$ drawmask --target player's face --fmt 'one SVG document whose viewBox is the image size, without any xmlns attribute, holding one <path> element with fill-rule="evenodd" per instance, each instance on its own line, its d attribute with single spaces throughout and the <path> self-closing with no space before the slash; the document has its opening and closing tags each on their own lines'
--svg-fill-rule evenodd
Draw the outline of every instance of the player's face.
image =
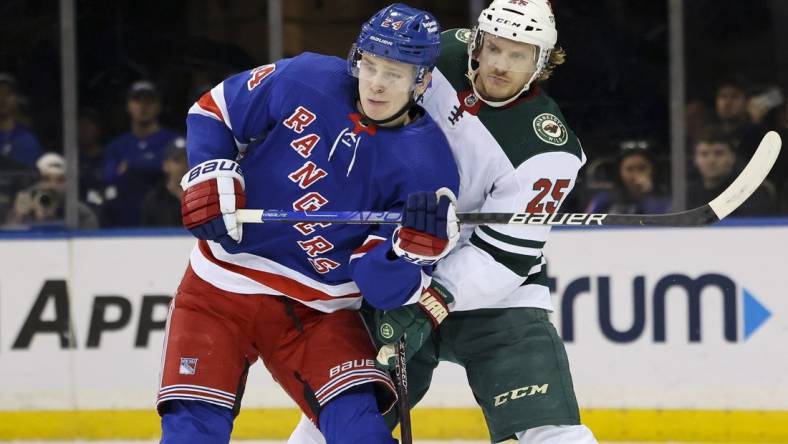
<svg viewBox="0 0 788 444">
<path fill-rule="evenodd" d="M 620 175 L 623 184 L 630 194 L 634 196 L 642 196 L 652 191 L 653 187 L 653 170 L 651 162 L 645 156 L 638 154 L 630 154 L 621 161 L 620 168 Z"/>
<path fill-rule="evenodd" d="M 711 143 L 701 142 L 696 146 L 694 160 L 702 178 L 710 180 L 722 179 L 730 175 L 733 169 L 735 162 L 735 154 L 729 145 L 724 143 Z"/>
<path fill-rule="evenodd" d="M 478 90 L 485 98 L 496 100 L 502 100 L 510 98 L 519 93 L 534 73 L 536 69 L 536 56 L 538 52 L 536 46 L 527 43 L 517 42 L 504 38 L 486 34 L 484 37 L 483 44 L 476 58 L 479 64 L 479 68 L 475 82 Z"/>
<path fill-rule="evenodd" d="M 359 80 L 359 95 L 364 114 L 374 120 L 383 120 L 390 117 L 403 108 L 408 102 L 412 94 L 416 72 L 414 66 L 408 64 L 366 54 L 364 54 L 359 62 L 358 76 Z"/>
</svg>

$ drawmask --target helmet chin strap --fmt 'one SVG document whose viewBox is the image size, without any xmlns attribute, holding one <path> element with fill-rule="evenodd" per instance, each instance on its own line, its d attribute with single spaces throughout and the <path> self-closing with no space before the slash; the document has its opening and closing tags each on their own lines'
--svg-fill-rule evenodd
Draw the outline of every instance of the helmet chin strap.
<svg viewBox="0 0 788 444">
<path fill-rule="evenodd" d="M 369 117 L 364 110 L 361 100 L 357 100 L 362 118 L 362 123 L 366 124 L 371 123 L 380 126 L 387 124 L 399 118 L 406 113 L 416 104 L 416 100 L 411 97 L 405 105 L 401 109 L 391 116 L 387 118 L 380 120 L 376 120 Z"/>
<path fill-rule="evenodd" d="M 407 103 L 398 111 L 390 117 L 380 120 L 376 120 L 369 117 L 364 110 L 360 98 L 357 98 L 357 102 L 359 106 L 362 119 L 362 123 L 366 124 L 371 123 L 380 126 L 384 125 L 393 121 L 412 110 L 423 95 L 423 93 L 417 95 L 415 91 L 411 95 Z"/>
</svg>

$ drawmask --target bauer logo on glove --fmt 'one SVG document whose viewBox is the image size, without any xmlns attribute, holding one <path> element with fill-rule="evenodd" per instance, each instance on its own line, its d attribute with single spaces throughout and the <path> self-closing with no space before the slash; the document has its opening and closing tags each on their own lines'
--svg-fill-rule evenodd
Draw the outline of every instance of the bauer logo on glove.
<svg viewBox="0 0 788 444">
<path fill-rule="evenodd" d="M 245 184 L 240 166 L 236 162 L 226 159 L 216 159 L 203 162 L 190 170 L 181 181 L 181 186 L 184 190 L 181 207 L 183 224 L 194 236 L 200 239 L 217 241 L 223 244 L 240 242 L 242 238 L 242 224 L 238 222 L 235 214 L 236 210 L 245 206 Z"/>
<path fill-rule="evenodd" d="M 242 183 L 243 183 L 243 174 L 239 164 L 233 161 L 225 159 L 218 159 L 204 162 L 192 168 L 182 180 L 181 185 L 184 190 L 189 186 L 213 178 L 220 177 L 222 172 L 229 173 L 236 172 Z M 203 175 L 199 181 L 194 180 Z"/>
<path fill-rule="evenodd" d="M 432 265 L 445 256 L 455 247 L 459 237 L 459 226 L 456 214 L 456 198 L 453 192 L 447 188 L 441 188 L 436 193 L 426 192 L 420 192 L 409 194 L 404 210 L 404 219 L 402 225 L 395 230 L 392 240 L 393 250 L 396 255 L 407 261 L 424 266 Z"/>
</svg>

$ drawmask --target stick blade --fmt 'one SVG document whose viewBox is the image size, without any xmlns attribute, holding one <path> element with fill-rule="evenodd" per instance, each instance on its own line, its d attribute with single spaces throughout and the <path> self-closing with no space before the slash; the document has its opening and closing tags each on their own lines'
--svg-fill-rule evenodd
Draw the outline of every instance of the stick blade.
<svg viewBox="0 0 788 444">
<path fill-rule="evenodd" d="M 753 156 L 734 182 L 717 197 L 708 204 L 720 220 L 732 213 L 754 193 L 768 175 L 780 152 L 782 142 L 778 132 L 770 131 L 765 135 Z"/>
</svg>

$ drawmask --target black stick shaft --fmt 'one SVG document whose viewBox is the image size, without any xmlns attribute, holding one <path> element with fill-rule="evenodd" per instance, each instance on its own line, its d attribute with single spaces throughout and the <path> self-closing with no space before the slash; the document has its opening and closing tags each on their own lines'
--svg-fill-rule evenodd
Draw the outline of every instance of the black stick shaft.
<svg viewBox="0 0 788 444">
<path fill-rule="evenodd" d="M 491 224 L 509 224 L 567 226 L 700 226 L 709 224 L 719 220 L 712 208 L 707 204 L 701 207 L 682 212 L 665 214 L 647 214 L 639 215 L 596 213 L 556 213 L 552 214 L 536 213 L 457 213 L 458 221 L 462 224 L 484 225 Z M 245 223 L 275 222 L 296 223 L 386 224 L 402 224 L 402 213 L 395 211 L 342 211 L 338 212 L 324 211 L 293 211 L 240 209 L 236 212 L 239 221 Z"/>
<path fill-rule="evenodd" d="M 682 212 L 663 214 L 645 214 L 567 213 L 543 214 L 515 213 L 461 213 L 457 215 L 460 223 L 480 225 L 489 224 L 515 224 L 538 225 L 573 226 L 702 226 L 717 222 L 719 218 L 708 204 L 694 209 Z"/>
<path fill-rule="evenodd" d="M 412 444 L 412 436 L 410 410 L 410 406 L 408 396 L 408 389 L 406 359 L 406 354 L 405 337 L 400 339 L 397 347 L 398 349 L 397 364 L 395 369 L 397 380 L 397 388 L 399 401 L 399 416 L 401 444 Z"/>
</svg>

